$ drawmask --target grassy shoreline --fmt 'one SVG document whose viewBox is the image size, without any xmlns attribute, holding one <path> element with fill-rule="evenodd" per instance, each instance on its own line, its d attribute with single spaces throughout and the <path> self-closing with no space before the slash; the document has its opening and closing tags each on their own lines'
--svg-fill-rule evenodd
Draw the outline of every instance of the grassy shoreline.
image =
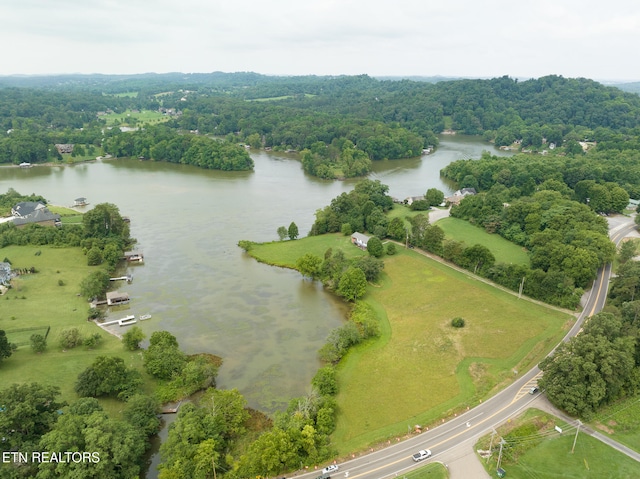
<svg viewBox="0 0 640 479">
<path fill-rule="evenodd" d="M 336 397 L 340 413 L 332 441 L 341 454 L 346 454 L 407 431 L 407 423 L 429 425 L 458 411 L 474 405 L 514 379 L 513 369 L 526 370 L 540 360 L 563 336 L 573 318 L 566 313 L 525 301 L 474 277 L 412 251 L 400 248 L 398 255 L 385 257 L 385 269 L 379 284 L 369 286 L 364 300 L 374 307 L 380 319 L 382 334 L 378 340 L 366 342 L 352 349 L 338 366 L 339 393 Z M 349 237 L 333 234 L 284 242 L 253 244 L 249 251 L 251 256 L 264 263 L 295 269 L 295 260 L 307 252 L 322 257 L 327 248 L 340 249 L 352 257 L 366 253 L 351 245 Z M 467 319 L 467 327 L 455 331 L 449 324 L 456 315 Z"/>
</svg>

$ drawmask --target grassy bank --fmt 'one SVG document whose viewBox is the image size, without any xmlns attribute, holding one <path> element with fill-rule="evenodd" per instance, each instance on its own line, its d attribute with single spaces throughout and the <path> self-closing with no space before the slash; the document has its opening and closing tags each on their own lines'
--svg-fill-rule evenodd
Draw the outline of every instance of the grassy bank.
<svg viewBox="0 0 640 479">
<path fill-rule="evenodd" d="M 463 242 L 468 246 L 479 244 L 488 248 L 493 254 L 498 262 L 519 264 L 528 266 L 530 263 L 528 254 L 524 248 L 508 241 L 497 234 L 490 234 L 466 221 L 455 218 L 449 217 L 438 220 L 437 225 L 444 231 L 446 238 L 458 241 Z"/>
<path fill-rule="evenodd" d="M 86 320 L 89 306 L 86 300 L 78 295 L 80 282 L 96 267 L 86 266 L 86 258 L 79 248 L 55 248 L 47 246 L 11 246 L 0 249 L 0 257 L 11 260 L 13 269 L 35 267 L 38 272 L 21 276 L 13 280 L 13 288 L 0 297 L 0 328 L 6 331 L 9 341 L 22 343 L 12 356 L 0 363 L 0 382 L 4 385 L 16 383 L 36 382 L 60 386 L 64 400 L 71 401 L 77 398 L 73 389 L 78 374 L 91 364 L 98 355 L 114 355 L 122 357 L 127 365 L 135 367 L 142 371 L 142 359 L 140 353 L 125 352 L 119 340 Z M 57 345 L 61 330 L 76 327 L 86 336 L 97 333 L 101 335 L 102 341 L 95 350 L 87 350 L 83 345 L 65 352 Z M 29 344 L 30 333 L 19 329 L 38 328 L 32 332 L 41 333 L 49 329 L 47 351 L 38 355 L 32 351 Z"/>
<path fill-rule="evenodd" d="M 399 255 L 385 257 L 385 270 L 379 285 L 370 286 L 364 299 L 376 309 L 382 325 L 382 335 L 379 340 L 363 344 L 351 350 L 339 367 L 340 392 L 337 397 L 339 411 L 338 426 L 332 437 L 334 444 L 341 453 L 347 453 L 392 435 L 401 434 L 407 430 L 407 424 L 431 424 L 436 420 L 468 405 L 474 405 L 514 377 L 513 370 L 525 370 L 539 361 L 562 337 L 571 319 L 569 315 L 527 302 L 414 252 L 400 248 Z M 326 235 L 293 241 L 255 245 L 249 252 L 255 257 L 270 264 L 292 267 L 297 258 L 308 252 L 321 256 L 328 247 L 344 249 L 345 253 L 354 256 L 364 253 L 349 243 L 349 239 L 339 235 Z M 462 316 L 466 322 L 465 328 L 455 329 L 450 326 L 451 318 Z"/>
<path fill-rule="evenodd" d="M 591 427 L 619 442 L 636 451 L 640 451 L 640 399 L 636 396 L 616 403 L 601 410 L 598 415 L 590 424 Z"/>
<path fill-rule="evenodd" d="M 506 444 L 503 449 L 501 467 L 509 478 L 522 479 L 533 477 L 556 478 L 600 478 L 621 479 L 640 477 L 640 464 L 634 460 L 586 434 L 579 433 L 572 453 L 573 444 L 575 439 L 575 428 L 568 427 L 565 423 L 537 410 L 529 410 L 526 414 L 506 426 L 498 428 L 498 434 L 506 439 Z M 494 454 L 487 460 L 481 459 L 486 469 L 494 478 L 497 464 L 497 450 L 494 439 Z M 485 436 L 473 449 L 487 449 L 491 439 Z M 560 435 L 553 429 L 554 425 L 560 426 L 564 432 Z"/>
</svg>

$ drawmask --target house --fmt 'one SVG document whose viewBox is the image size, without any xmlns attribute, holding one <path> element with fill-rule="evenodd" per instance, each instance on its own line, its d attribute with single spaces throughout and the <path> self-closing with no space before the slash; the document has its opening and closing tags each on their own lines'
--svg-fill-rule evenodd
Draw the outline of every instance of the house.
<svg viewBox="0 0 640 479">
<path fill-rule="evenodd" d="M 414 196 L 412 197 L 408 197 L 404 200 L 405 204 L 409 205 L 410 206 L 413 202 L 418 201 L 424 200 L 426 198 L 423 196 Z"/>
<path fill-rule="evenodd" d="M 364 250 L 367 248 L 368 241 L 371 238 L 363 234 L 356 232 L 351 235 L 351 240 L 352 244 L 353 244 Z"/>
<path fill-rule="evenodd" d="M 129 303 L 130 299 L 128 293 L 115 291 L 106 293 L 107 303 L 108 306 L 112 306 Z"/>
<path fill-rule="evenodd" d="M 39 201 L 35 202 L 21 202 L 12 207 L 11 214 L 16 217 L 21 218 L 27 217 L 32 214 L 37 210 L 46 209 L 46 205 Z"/>
<path fill-rule="evenodd" d="M 4 262 L 0 262 L 0 285 L 6 285 L 9 283 L 11 276 L 11 267 L 10 263 Z"/>
<path fill-rule="evenodd" d="M 68 154 L 72 153 L 74 148 L 74 144 L 55 144 L 55 146 L 57 150 L 60 154 Z"/>
<path fill-rule="evenodd" d="M 124 259 L 130 262 L 143 262 L 144 260 L 144 256 L 142 252 L 138 251 L 129 251 L 124 253 Z"/>
<path fill-rule="evenodd" d="M 14 218 L 13 223 L 18 227 L 22 227 L 29 224 L 39 224 L 43 226 L 57 226 L 61 225 L 60 215 L 52 213 L 46 208 L 42 209 L 38 209 L 32 213 L 26 216 L 22 217 L 18 217 Z"/>
<path fill-rule="evenodd" d="M 631 199 L 630 197 L 627 207 L 627 209 L 632 210 L 637 210 L 637 209 L 640 204 L 640 200 Z"/>
<path fill-rule="evenodd" d="M 457 191 L 451 196 L 445 198 L 445 201 L 451 204 L 455 204 L 456 205 L 460 203 L 464 197 L 477 194 L 476 188 L 464 188 Z"/>
</svg>

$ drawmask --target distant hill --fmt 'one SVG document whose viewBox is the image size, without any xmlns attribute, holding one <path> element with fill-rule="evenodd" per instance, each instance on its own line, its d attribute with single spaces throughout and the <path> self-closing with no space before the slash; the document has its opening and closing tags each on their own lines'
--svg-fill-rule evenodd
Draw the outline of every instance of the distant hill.
<svg viewBox="0 0 640 479">
<path fill-rule="evenodd" d="M 620 89 L 621 90 L 632 93 L 640 94 L 640 82 L 633 82 L 629 83 L 624 83 L 611 85 Z"/>
</svg>

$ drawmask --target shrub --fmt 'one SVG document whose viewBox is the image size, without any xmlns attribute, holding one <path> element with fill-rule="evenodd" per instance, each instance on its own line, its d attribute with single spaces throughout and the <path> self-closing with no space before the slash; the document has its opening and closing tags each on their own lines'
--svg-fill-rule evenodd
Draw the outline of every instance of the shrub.
<svg viewBox="0 0 640 479">
<path fill-rule="evenodd" d="M 456 328 L 461 328 L 465 326 L 465 320 L 461 317 L 455 317 L 457 318 L 453 318 L 451 322 L 451 325 Z"/>
<path fill-rule="evenodd" d="M 60 334 L 59 345 L 64 349 L 71 349 L 82 344 L 83 339 L 80 332 L 77 328 L 70 328 L 61 331 Z"/>
<path fill-rule="evenodd" d="M 395 243 L 388 243 L 386 249 L 386 254 L 390 256 L 393 255 L 395 255 L 397 251 Z"/>
<path fill-rule="evenodd" d="M 334 366 L 326 366 L 319 369 L 312 380 L 312 385 L 317 389 L 320 394 L 324 396 L 328 395 L 333 396 L 338 392 L 338 386 L 336 378 L 336 372 Z"/>
<path fill-rule="evenodd" d="M 341 226 L 341 233 L 345 236 L 349 236 L 354 233 L 353 232 L 352 228 L 350 223 L 343 223 Z"/>
<path fill-rule="evenodd" d="M 30 344 L 33 351 L 37 353 L 41 353 L 45 351 L 47 344 L 46 339 L 43 335 L 39 334 L 32 334 L 30 338 Z"/>
</svg>

